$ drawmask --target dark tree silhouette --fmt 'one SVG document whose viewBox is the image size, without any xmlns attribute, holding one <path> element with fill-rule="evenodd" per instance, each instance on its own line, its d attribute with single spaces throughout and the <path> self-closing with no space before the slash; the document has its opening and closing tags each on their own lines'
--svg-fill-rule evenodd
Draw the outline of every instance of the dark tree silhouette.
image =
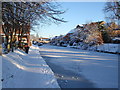
<svg viewBox="0 0 120 90">
<path fill-rule="evenodd" d="M 51 4 L 51 2 L 46 0 L 47 1 L 35 2 L 2 2 L 2 18 L 3 24 L 4 24 L 2 28 L 4 33 L 5 33 L 6 38 L 6 42 L 10 41 L 10 48 L 12 47 L 12 43 L 15 37 L 17 32 L 19 32 L 19 38 L 21 43 L 21 40 L 24 34 L 28 33 L 30 29 L 33 25 L 37 25 L 38 24 L 36 20 L 38 20 L 42 23 L 49 22 L 56 23 L 63 22 L 67 22 L 62 19 L 64 18 L 60 18 L 59 14 L 60 15 L 64 13 L 65 13 L 65 11 L 59 10 L 59 6 L 55 3 L 54 5 L 53 1 Z"/>
<path fill-rule="evenodd" d="M 114 21 L 118 21 L 119 25 L 120 23 L 120 1 L 118 0 L 110 0 L 110 2 L 106 2 L 106 4 L 103 10 L 104 10 L 104 11 L 107 15 L 107 17 L 106 18 L 110 20 L 111 22 L 111 20 Z"/>
</svg>

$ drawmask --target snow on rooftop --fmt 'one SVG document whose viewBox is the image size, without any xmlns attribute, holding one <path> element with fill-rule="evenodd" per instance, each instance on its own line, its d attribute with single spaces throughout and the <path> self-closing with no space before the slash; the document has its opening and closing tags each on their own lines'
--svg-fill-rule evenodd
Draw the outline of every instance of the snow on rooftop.
<svg viewBox="0 0 120 90">
<path fill-rule="evenodd" d="M 79 26 L 83 27 L 83 24 L 79 24 Z"/>
<path fill-rule="evenodd" d="M 71 30 L 67 33 L 74 33 L 79 31 L 81 29 L 76 28 Z"/>
<path fill-rule="evenodd" d="M 69 33 L 74 33 L 74 29 L 73 29 L 68 32 Z"/>
</svg>

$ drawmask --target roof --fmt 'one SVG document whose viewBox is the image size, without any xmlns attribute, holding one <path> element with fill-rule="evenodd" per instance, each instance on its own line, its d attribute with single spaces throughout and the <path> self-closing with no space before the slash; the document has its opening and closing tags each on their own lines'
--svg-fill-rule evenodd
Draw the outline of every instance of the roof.
<svg viewBox="0 0 120 90">
<path fill-rule="evenodd" d="M 38 38 L 41 39 L 50 39 L 48 38 Z"/>
<path fill-rule="evenodd" d="M 69 33 L 73 33 L 77 30 L 75 29 L 73 29 L 68 32 Z"/>
</svg>

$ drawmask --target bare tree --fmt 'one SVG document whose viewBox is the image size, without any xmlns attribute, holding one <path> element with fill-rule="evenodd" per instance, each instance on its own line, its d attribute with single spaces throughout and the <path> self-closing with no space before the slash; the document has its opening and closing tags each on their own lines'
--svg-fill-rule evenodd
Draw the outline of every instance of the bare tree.
<svg viewBox="0 0 120 90">
<path fill-rule="evenodd" d="M 105 13 L 107 17 L 106 18 L 110 21 L 117 21 L 119 25 L 120 23 L 120 1 L 118 0 L 111 0 L 108 2 L 106 2 L 106 4 L 103 10 Z"/>
<path fill-rule="evenodd" d="M 86 43 L 94 42 L 96 44 L 102 44 L 103 42 L 101 31 L 103 30 L 102 25 L 103 27 L 104 23 L 103 21 L 98 21 L 100 22 L 92 22 L 88 24 L 86 24 L 85 28 L 87 31 L 86 35 L 87 35 L 86 39 L 85 40 Z"/>
<path fill-rule="evenodd" d="M 6 39 L 8 44 L 8 41 L 10 41 L 10 48 L 13 46 L 11 46 L 12 44 L 11 43 L 13 42 L 13 38 L 15 37 L 17 32 L 19 32 L 19 36 L 20 42 L 24 34 L 29 33 L 27 32 L 31 32 L 30 31 L 31 26 L 36 25 L 37 25 L 37 21 L 35 20 L 38 20 L 43 23 L 48 22 L 58 23 L 61 22 L 67 22 L 62 19 L 64 18 L 60 18 L 59 15 L 63 14 L 65 12 L 61 10 L 59 10 L 57 5 L 50 2 L 46 0 L 47 1 L 35 2 L 3 2 L 2 5 L 2 20 L 4 24 L 2 28 L 4 33 L 5 33 Z M 10 36 L 10 40 L 9 38 Z"/>
</svg>

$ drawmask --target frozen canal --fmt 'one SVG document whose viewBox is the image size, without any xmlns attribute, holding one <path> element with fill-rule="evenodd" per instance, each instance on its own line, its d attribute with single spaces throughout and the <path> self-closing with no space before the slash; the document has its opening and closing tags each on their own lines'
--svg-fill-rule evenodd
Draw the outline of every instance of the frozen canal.
<svg viewBox="0 0 120 90">
<path fill-rule="evenodd" d="M 40 52 L 42 56 L 53 71 L 54 72 L 58 82 L 61 88 L 117 88 L 118 86 L 118 55 L 112 54 L 103 53 L 95 52 L 84 50 L 70 48 L 66 47 L 52 46 L 47 44 L 40 47 Z"/>
</svg>

